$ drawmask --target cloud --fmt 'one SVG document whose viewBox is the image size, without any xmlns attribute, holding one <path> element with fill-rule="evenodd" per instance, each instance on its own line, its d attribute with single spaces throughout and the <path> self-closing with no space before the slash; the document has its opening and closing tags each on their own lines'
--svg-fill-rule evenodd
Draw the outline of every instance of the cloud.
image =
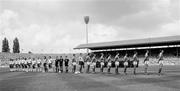
<svg viewBox="0 0 180 91">
<path fill-rule="evenodd" d="M 12 46 L 12 42 L 15 37 L 19 37 L 20 45 L 21 49 L 24 49 L 24 52 L 31 51 L 38 53 L 42 52 L 45 53 L 49 53 L 76 52 L 71 50 L 78 45 L 86 42 L 86 38 L 85 25 L 83 19 L 84 15 L 90 15 L 89 30 L 89 42 L 103 42 L 120 40 L 140 38 L 166 36 L 179 34 L 179 20 L 180 15 L 179 8 L 179 0 L 111 0 L 113 1 L 105 0 L 90 0 L 86 1 L 82 0 L 67 0 L 69 1 L 61 0 L 55 0 L 51 1 L 47 0 L 45 2 L 41 0 L 36 1 L 10 0 L 1 0 L 0 3 L 0 34 L 4 36 L 5 35 L 9 40 L 11 48 Z"/>
<path fill-rule="evenodd" d="M 10 48 L 12 48 L 12 43 L 14 38 L 17 37 L 19 38 L 20 44 L 20 48 L 24 50 L 24 52 L 33 51 L 31 52 L 39 53 L 43 52 L 44 53 L 63 53 L 76 52 L 72 50 L 72 49 L 81 43 L 84 43 L 84 32 L 83 34 L 85 28 L 85 24 L 81 24 L 80 22 L 73 22 L 63 23 L 59 23 L 55 25 L 41 24 L 33 24 L 25 25 L 19 18 L 18 14 L 15 12 L 11 10 L 5 10 L 1 13 L 0 14 L 0 19 L 1 23 L 0 28 L 1 35 L 3 35 L 3 37 L 1 37 L 1 40 L 5 37 L 7 37 L 9 41 L 10 45 Z M 18 27 L 10 27 L 12 26 L 16 26 L 18 23 Z M 2 45 L 1 41 L 0 43 L 0 45 Z M 81 30 L 83 31 L 78 31 Z"/>
<path fill-rule="evenodd" d="M 92 26 L 89 31 L 90 31 L 89 36 L 89 42 L 92 42 L 90 43 L 95 42 L 104 42 L 117 40 L 118 36 L 118 31 L 114 28 L 111 26 L 105 26 L 101 24 L 96 24 Z"/>
</svg>

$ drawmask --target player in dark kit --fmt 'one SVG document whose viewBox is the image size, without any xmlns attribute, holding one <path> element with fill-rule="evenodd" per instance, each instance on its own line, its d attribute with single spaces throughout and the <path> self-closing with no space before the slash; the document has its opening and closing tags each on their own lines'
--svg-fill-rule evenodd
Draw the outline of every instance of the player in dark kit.
<svg viewBox="0 0 180 91">
<path fill-rule="evenodd" d="M 55 65 L 56 69 L 56 73 L 60 72 L 59 71 L 59 61 L 58 56 L 56 56 Z"/>
<path fill-rule="evenodd" d="M 90 54 L 88 52 L 88 56 L 87 54 L 85 61 L 86 59 L 86 73 L 89 73 L 91 61 Z"/>
<path fill-rule="evenodd" d="M 163 55 L 164 51 L 162 49 L 158 56 L 159 69 L 159 71 L 158 72 L 160 76 L 161 74 L 161 73 L 163 66 Z"/>
<path fill-rule="evenodd" d="M 118 69 L 119 65 L 119 53 L 117 53 L 114 59 L 115 63 L 115 73 L 118 74 L 119 73 Z"/>
<path fill-rule="evenodd" d="M 144 65 L 145 67 L 144 72 L 147 76 L 148 73 L 147 72 L 149 61 L 149 51 L 147 50 L 145 54 Z"/>
<path fill-rule="evenodd" d="M 104 69 L 104 55 L 105 54 L 101 53 L 100 62 L 101 68 L 100 69 L 102 73 Z"/>
<path fill-rule="evenodd" d="M 44 60 L 42 61 L 44 61 L 43 65 L 44 67 L 44 71 L 47 72 L 48 72 L 48 61 L 46 57 L 47 56 L 44 56 Z"/>
<path fill-rule="evenodd" d="M 107 59 L 108 66 L 107 64 L 108 68 L 107 72 L 110 73 L 112 62 L 111 56 L 110 53 Z"/>
<path fill-rule="evenodd" d="M 64 60 L 61 55 L 59 61 L 60 70 L 61 74 L 63 71 L 63 62 Z"/>
<path fill-rule="evenodd" d="M 133 56 L 133 64 L 134 72 L 133 72 L 135 76 L 136 74 L 136 68 L 138 64 L 138 60 L 139 62 L 137 55 L 139 53 L 135 52 L 135 54 Z"/>
<path fill-rule="evenodd" d="M 124 65 L 124 73 L 127 74 L 126 71 L 127 71 L 128 63 L 128 54 L 125 54 L 124 59 L 123 57 Z"/>
<path fill-rule="evenodd" d="M 65 68 L 67 74 L 68 72 L 69 60 L 66 55 L 64 60 L 65 64 Z"/>
<path fill-rule="evenodd" d="M 76 61 L 75 54 L 73 54 L 72 63 L 73 68 L 72 66 L 72 72 L 75 73 L 76 69 Z"/>
</svg>

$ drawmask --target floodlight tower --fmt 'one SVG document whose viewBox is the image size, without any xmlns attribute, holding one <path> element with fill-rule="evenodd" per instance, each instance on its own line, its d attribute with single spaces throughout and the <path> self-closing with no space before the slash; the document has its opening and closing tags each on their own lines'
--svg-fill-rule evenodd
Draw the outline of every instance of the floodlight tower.
<svg viewBox="0 0 180 91">
<path fill-rule="evenodd" d="M 86 44 L 88 44 L 88 26 L 89 20 L 89 16 L 84 16 L 84 20 L 86 25 Z M 87 48 L 87 54 L 89 52 Z"/>
</svg>

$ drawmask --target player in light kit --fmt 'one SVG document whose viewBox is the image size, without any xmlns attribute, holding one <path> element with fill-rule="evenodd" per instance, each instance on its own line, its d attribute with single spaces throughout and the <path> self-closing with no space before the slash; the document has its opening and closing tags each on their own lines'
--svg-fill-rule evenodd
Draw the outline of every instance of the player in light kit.
<svg viewBox="0 0 180 91">
<path fill-rule="evenodd" d="M 16 59 L 15 61 L 16 67 L 16 71 L 20 70 L 19 69 L 19 59 Z"/>
<path fill-rule="evenodd" d="M 52 72 L 56 72 L 55 59 L 53 58 L 51 59 L 52 65 Z"/>
<path fill-rule="evenodd" d="M 16 71 L 16 61 L 15 60 L 17 59 L 13 59 L 12 62 L 12 70 L 13 72 Z"/>
<path fill-rule="evenodd" d="M 66 55 L 64 61 L 66 73 L 68 73 L 69 60 Z"/>
<path fill-rule="evenodd" d="M 73 68 L 72 66 L 72 72 L 75 73 L 76 71 L 76 59 L 75 54 L 73 54 L 72 63 Z"/>
<path fill-rule="evenodd" d="M 127 71 L 128 63 L 128 54 L 125 54 L 124 59 L 123 57 L 124 65 L 124 73 L 127 74 L 126 71 Z"/>
<path fill-rule="evenodd" d="M 52 57 L 50 55 L 48 59 L 48 64 L 49 72 L 52 72 L 53 71 L 52 66 Z"/>
<path fill-rule="evenodd" d="M 95 53 L 92 58 L 92 62 L 91 65 L 93 73 L 95 73 L 96 65 L 96 61 L 97 61 Z"/>
<path fill-rule="evenodd" d="M 137 55 L 139 53 L 135 52 L 133 56 L 133 64 L 134 72 L 133 72 L 135 76 L 136 74 L 136 68 L 138 64 L 138 60 L 139 62 Z"/>
<path fill-rule="evenodd" d="M 117 53 L 114 59 L 115 63 L 115 73 L 118 74 L 119 74 L 118 68 L 119 66 L 119 59 L 120 61 L 119 57 L 119 53 Z"/>
<path fill-rule="evenodd" d="M 32 72 L 35 72 L 36 70 L 36 63 L 35 58 L 32 58 Z"/>
<path fill-rule="evenodd" d="M 48 72 L 48 61 L 45 55 L 43 61 L 44 72 Z"/>
<path fill-rule="evenodd" d="M 25 71 L 28 72 L 28 67 L 27 58 L 24 58 Z"/>
<path fill-rule="evenodd" d="M 89 73 L 91 61 L 90 54 L 88 52 L 88 56 L 87 54 L 85 61 L 86 59 L 86 73 Z"/>
<path fill-rule="evenodd" d="M 21 60 L 22 71 L 25 71 L 25 59 L 24 56 Z"/>
<path fill-rule="evenodd" d="M 148 73 L 147 73 L 149 61 L 149 51 L 147 50 L 145 54 L 144 65 L 145 67 L 144 72 L 147 76 Z"/>
<path fill-rule="evenodd" d="M 162 49 L 158 56 L 159 69 L 158 72 L 160 76 L 161 74 L 161 73 L 163 66 L 163 55 L 164 51 Z"/>
<path fill-rule="evenodd" d="M 100 62 L 101 67 L 100 68 L 100 69 L 103 74 L 104 66 L 104 55 L 105 54 L 101 53 Z"/>
<path fill-rule="evenodd" d="M 31 58 L 29 57 L 27 61 L 28 68 L 28 72 L 31 71 Z"/>
<path fill-rule="evenodd" d="M 37 63 L 37 71 L 40 72 L 42 71 L 41 64 L 42 66 L 41 60 L 38 56 Z"/>
<path fill-rule="evenodd" d="M 111 54 L 110 53 L 107 59 L 108 66 L 107 64 L 108 68 L 107 72 L 110 73 L 112 62 Z"/>
<path fill-rule="evenodd" d="M 79 66 L 79 72 L 82 73 L 83 66 L 84 64 L 84 60 L 82 56 L 82 53 L 80 53 L 79 58 L 79 64 L 80 68 Z"/>
<path fill-rule="evenodd" d="M 9 64 L 10 72 L 14 71 L 13 70 L 13 59 L 11 59 L 9 60 Z"/>
</svg>

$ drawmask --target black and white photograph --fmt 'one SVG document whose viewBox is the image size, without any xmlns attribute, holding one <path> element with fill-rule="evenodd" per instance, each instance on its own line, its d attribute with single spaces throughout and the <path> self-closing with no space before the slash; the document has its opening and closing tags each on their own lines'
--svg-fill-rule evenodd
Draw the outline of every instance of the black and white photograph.
<svg viewBox="0 0 180 91">
<path fill-rule="evenodd" d="M 0 0 L 0 91 L 180 91 L 180 0 Z"/>
</svg>

